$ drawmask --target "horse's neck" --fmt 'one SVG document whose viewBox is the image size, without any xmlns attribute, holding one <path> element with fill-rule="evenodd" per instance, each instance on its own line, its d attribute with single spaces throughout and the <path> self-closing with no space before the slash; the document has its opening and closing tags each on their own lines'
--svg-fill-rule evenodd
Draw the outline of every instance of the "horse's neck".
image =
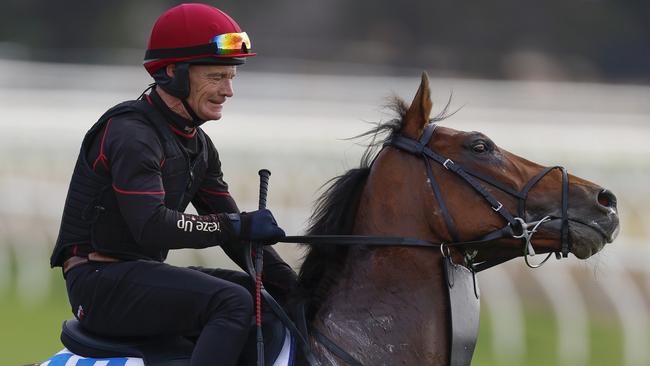
<svg viewBox="0 0 650 366">
<path fill-rule="evenodd" d="M 321 304 L 312 325 L 365 365 L 448 365 L 449 345 L 448 302 L 442 267 L 441 254 L 437 251 L 425 248 L 387 247 L 370 249 L 357 248 L 350 249 L 343 270 L 337 277 L 337 283 L 330 288 L 327 299 Z M 420 161 L 406 158 L 401 154 L 382 154 L 375 162 L 360 199 L 354 227 L 354 234 L 416 237 L 427 240 L 438 240 L 433 235 L 431 225 L 421 213 L 433 211 L 431 193 L 419 169 Z M 332 364 L 345 364 L 335 356 L 317 346 Z M 405 169 L 400 175 L 393 171 L 396 165 Z M 403 182 L 417 182 L 408 185 Z"/>
<path fill-rule="evenodd" d="M 330 295 L 320 308 L 312 325 L 365 365 L 390 365 L 394 364 L 427 365 L 444 365 L 448 363 L 449 338 L 448 308 L 439 253 L 426 249 L 404 248 L 384 248 L 367 251 L 360 249 L 351 250 L 349 258 L 338 283 L 331 288 Z M 317 344 L 325 359 L 336 365 L 346 364 Z"/>
<path fill-rule="evenodd" d="M 395 364 L 442 365 L 448 363 L 448 307 L 443 285 L 443 275 L 439 256 L 426 249 L 385 248 L 367 252 L 356 250 L 352 252 L 339 282 L 330 290 L 330 297 L 322 304 L 313 325 L 365 365 Z M 328 355 L 334 365 L 341 361 L 334 356 Z"/>
</svg>

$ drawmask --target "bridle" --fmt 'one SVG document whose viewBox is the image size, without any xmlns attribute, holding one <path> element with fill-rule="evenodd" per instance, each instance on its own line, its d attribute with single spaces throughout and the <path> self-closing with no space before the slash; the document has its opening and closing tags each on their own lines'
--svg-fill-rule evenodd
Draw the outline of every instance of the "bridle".
<svg viewBox="0 0 650 366">
<path fill-rule="evenodd" d="M 444 221 L 452 241 L 436 243 L 415 238 L 354 235 L 323 235 L 289 236 L 281 241 L 285 242 L 353 246 L 357 245 L 380 246 L 403 246 L 440 247 L 444 257 L 450 247 L 457 247 L 464 251 L 468 267 L 472 271 L 479 272 L 512 259 L 508 257 L 474 263 L 472 256 L 468 254 L 468 250 L 501 239 L 521 239 L 523 244 L 523 254 L 526 264 L 532 268 L 539 268 L 551 257 L 553 251 L 539 264 L 531 264 L 527 258 L 536 254 L 532 244 L 533 237 L 540 225 L 555 219 L 561 219 L 561 251 L 555 253 L 557 258 L 567 257 L 572 247 L 568 233 L 568 197 L 569 183 L 566 168 L 559 166 L 546 167 L 528 181 L 521 191 L 517 191 L 483 174 L 463 167 L 452 160 L 433 151 L 428 145 L 437 127 L 436 123 L 429 123 L 425 127 L 420 139 L 416 140 L 399 134 L 393 137 L 385 143 L 384 147 L 389 146 L 422 158 L 430 185 L 437 201 Z M 447 170 L 456 174 L 485 199 L 492 209 L 505 220 L 506 225 L 475 239 L 468 241 L 461 241 L 432 169 L 432 161 L 441 165 Z M 548 174 L 556 169 L 561 170 L 562 176 L 561 218 L 548 215 L 536 221 L 526 222 L 525 218 L 526 204 L 529 192 Z M 481 181 L 486 183 L 516 198 L 518 203 L 516 216 L 510 213 L 506 207 L 488 191 Z"/>
<path fill-rule="evenodd" d="M 478 301 L 475 273 L 512 259 L 508 257 L 474 263 L 474 257 L 468 254 L 468 248 L 475 248 L 500 239 L 521 239 L 523 244 L 523 255 L 526 265 L 532 268 L 540 268 L 554 252 L 549 253 L 540 264 L 530 264 L 528 256 L 536 255 L 532 243 L 533 236 L 541 225 L 555 219 L 561 219 L 561 251 L 555 253 L 557 258 L 566 257 L 572 248 L 568 233 L 568 199 L 569 183 L 566 168 L 559 166 L 546 167 L 528 181 L 521 191 L 513 189 L 483 174 L 470 170 L 435 152 L 428 146 L 437 127 L 436 123 L 430 123 L 425 126 L 421 138 L 417 140 L 397 134 L 385 143 L 383 147 L 393 147 L 401 151 L 420 157 L 425 165 L 428 181 L 437 201 L 450 237 L 453 241 L 436 243 L 415 238 L 354 235 L 314 235 L 285 237 L 281 242 L 352 246 L 362 245 L 371 246 L 397 246 L 438 247 L 442 254 L 443 262 L 459 267 L 451 262 L 450 248 L 455 247 L 464 252 L 466 264 L 474 280 L 474 292 Z M 502 227 L 471 241 L 461 241 L 457 230 L 446 204 L 439 185 L 433 173 L 431 161 L 439 164 L 462 179 L 488 202 L 492 209 L 504 219 L 506 224 Z M 526 222 L 525 217 L 528 194 L 544 177 L 555 169 L 560 169 L 562 177 L 561 217 L 546 216 L 536 221 Z M 361 366 L 361 363 L 323 334 L 313 329 L 315 339 L 348 364 L 354 366 Z M 516 198 L 518 203 L 516 216 L 510 213 L 506 207 L 497 199 L 490 192 L 481 182 L 484 182 Z M 468 347 L 456 348 L 452 346 L 452 364 L 469 363 L 476 341 L 476 333 L 473 338 L 468 340 Z M 305 334 L 300 334 L 299 341 L 310 365 L 319 365 L 306 343 Z M 456 336 L 455 320 L 452 308 L 452 345 Z M 475 317 L 475 329 L 478 329 L 478 306 L 473 310 Z M 462 325 L 466 328 L 460 332 L 473 329 L 471 325 Z"/>
<path fill-rule="evenodd" d="M 568 175 L 566 169 L 560 166 L 546 167 L 531 179 L 521 191 L 517 191 L 483 174 L 464 168 L 452 160 L 433 151 L 428 145 L 437 127 L 436 123 L 429 123 L 425 128 L 419 141 L 400 135 L 395 136 L 384 145 L 394 147 L 400 150 L 417 156 L 421 156 L 426 168 L 427 176 L 439 206 L 448 231 L 452 239 L 451 243 L 441 243 L 440 246 L 455 247 L 469 247 L 504 238 L 522 239 L 524 257 L 527 265 L 532 268 L 538 268 L 546 262 L 552 253 L 547 256 L 540 264 L 532 265 L 528 260 L 528 255 L 534 255 L 535 251 L 532 245 L 532 239 L 540 225 L 553 219 L 551 215 L 546 216 L 536 221 L 525 222 L 526 203 L 530 190 L 553 170 L 558 169 L 562 172 L 562 210 L 560 219 L 562 220 L 561 237 L 561 255 L 566 258 L 571 249 L 571 243 L 568 236 Z M 438 183 L 433 174 L 431 160 L 438 163 L 461 178 L 487 201 L 494 212 L 498 213 L 506 222 L 505 226 L 489 233 L 480 238 L 470 241 L 460 242 L 456 227 L 446 205 Z M 504 205 L 498 200 L 478 181 L 480 180 L 514 197 L 518 200 L 517 216 L 512 215 Z M 504 261 L 502 259 L 472 265 L 473 269 L 479 271 L 489 268 Z"/>
</svg>

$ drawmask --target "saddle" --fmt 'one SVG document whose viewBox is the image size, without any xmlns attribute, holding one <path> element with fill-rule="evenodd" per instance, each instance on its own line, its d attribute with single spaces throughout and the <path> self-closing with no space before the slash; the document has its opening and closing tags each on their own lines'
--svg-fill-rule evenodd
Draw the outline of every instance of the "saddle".
<svg viewBox="0 0 650 366">
<path fill-rule="evenodd" d="M 188 338 L 180 336 L 158 337 L 126 337 L 120 338 L 99 336 L 83 329 L 76 319 L 63 321 L 61 340 L 67 350 L 76 355 L 89 358 L 123 358 L 128 357 L 142 359 L 145 366 L 188 366 L 194 346 L 194 342 Z M 264 314 L 263 331 L 265 342 L 265 365 L 287 365 L 292 341 L 290 335 L 280 320 L 270 314 Z M 256 347 L 255 328 L 252 327 L 246 344 L 238 362 L 238 366 L 256 366 Z"/>
</svg>

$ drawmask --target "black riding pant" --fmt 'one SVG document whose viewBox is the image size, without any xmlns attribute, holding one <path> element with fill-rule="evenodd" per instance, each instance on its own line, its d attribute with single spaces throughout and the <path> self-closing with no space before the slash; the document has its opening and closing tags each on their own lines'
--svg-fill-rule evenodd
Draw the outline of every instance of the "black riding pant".
<svg viewBox="0 0 650 366">
<path fill-rule="evenodd" d="M 71 269 L 66 275 L 66 285 L 73 312 L 84 328 L 101 335 L 112 336 L 141 336 L 182 335 L 198 337 L 191 361 L 192 366 L 214 365 L 217 361 L 219 365 L 235 365 L 248 336 L 254 311 L 250 279 L 245 273 L 220 269 L 208 269 L 197 267 L 183 268 L 153 261 L 128 261 L 113 263 L 90 262 Z"/>
</svg>

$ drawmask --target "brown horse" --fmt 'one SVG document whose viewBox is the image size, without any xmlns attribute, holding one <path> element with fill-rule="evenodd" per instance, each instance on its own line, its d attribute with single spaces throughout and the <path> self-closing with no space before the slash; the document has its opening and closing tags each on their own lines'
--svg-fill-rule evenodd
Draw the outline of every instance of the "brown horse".
<svg viewBox="0 0 650 366">
<path fill-rule="evenodd" d="M 528 222 L 545 219 L 535 235 L 534 251 L 552 253 L 561 251 L 563 235 L 572 243 L 570 250 L 577 258 L 588 258 L 614 239 L 619 227 L 615 195 L 597 185 L 572 175 L 563 175 L 563 170 L 549 170 L 542 175 L 543 167 L 499 148 L 486 136 L 477 132 L 464 132 L 440 126 L 427 144 L 430 149 L 452 160 L 444 164 L 431 163 L 430 172 L 440 187 L 440 198 L 432 191 L 431 178 L 422 157 L 392 146 L 384 146 L 377 154 L 367 153 L 360 168 L 351 170 L 336 179 L 320 199 L 312 217 L 310 235 L 343 234 L 410 237 L 435 242 L 470 241 L 505 227 L 504 216 L 465 180 L 447 168 L 452 163 L 478 173 L 489 194 L 511 212 L 517 212 L 521 201 L 505 190 L 518 192 L 529 189 L 522 219 Z M 300 274 L 299 298 L 308 302 L 308 320 L 311 327 L 327 337 L 364 365 L 446 365 L 450 358 L 449 306 L 445 298 L 441 251 L 428 248 L 318 245 L 311 245 Z M 432 106 L 427 76 L 423 74 L 421 84 L 410 108 L 401 100 L 395 101 L 399 118 L 370 131 L 375 135 L 388 130 L 387 142 L 397 134 L 418 141 L 429 123 L 445 117 L 430 118 Z M 456 263 L 503 261 L 524 255 L 526 245 L 511 236 L 493 240 L 468 248 L 451 246 L 451 255 Z M 346 365 L 344 361 L 311 338 L 315 355 L 323 364 Z"/>
</svg>

